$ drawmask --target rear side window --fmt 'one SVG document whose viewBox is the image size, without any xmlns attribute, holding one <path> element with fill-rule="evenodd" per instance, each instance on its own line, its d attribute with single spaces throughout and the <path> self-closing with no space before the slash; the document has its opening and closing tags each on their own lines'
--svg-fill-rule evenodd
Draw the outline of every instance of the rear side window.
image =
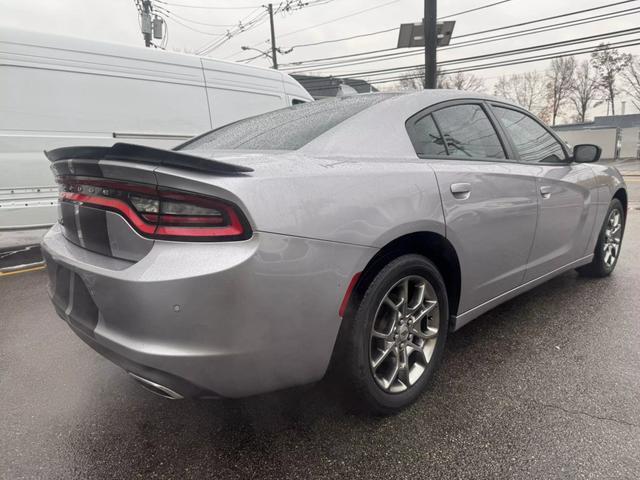
<svg viewBox="0 0 640 480">
<path fill-rule="evenodd" d="M 256 116 L 221 127 L 181 146 L 179 149 L 207 149 L 280 150 L 295 150 L 300 148 L 347 119 L 376 104 L 393 96 L 393 94 L 377 94 L 336 98 L 300 104 Z"/>
<path fill-rule="evenodd" d="M 481 106 L 473 104 L 467 105 L 457 105 L 440 109 L 432 114 L 446 143 L 447 149 L 450 156 L 475 158 L 473 157 L 505 159 L 505 153 L 496 132 Z"/>
<path fill-rule="evenodd" d="M 503 127 L 507 132 L 511 138 L 522 161 L 527 162 L 553 163 L 566 162 L 566 155 L 561 145 L 546 129 L 535 120 L 529 116 L 521 112 L 507 108 L 493 106 L 493 111 Z"/>
<path fill-rule="evenodd" d="M 417 155 L 448 155 L 444 145 L 444 141 L 431 115 L 427 115 L 416 122 L 413 127 L 414 143 Z"/>
</svg>

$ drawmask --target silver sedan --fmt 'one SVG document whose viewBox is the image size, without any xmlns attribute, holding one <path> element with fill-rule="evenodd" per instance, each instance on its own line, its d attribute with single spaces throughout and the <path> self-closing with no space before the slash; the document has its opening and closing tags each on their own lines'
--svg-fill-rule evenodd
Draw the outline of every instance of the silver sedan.
<svg viewBox="0 0 640 480">
<path fill-rule="evenodd" d="M 494 97 L 437 89 L 409 95 L 373 94 L 339 98 L 290 107 L 217 128 L 170 151 L 125 144 L 108 147 L 67 147 L 47 152 L 60 187 L 60 220 L 44 238 L 43 247 L 50 277 L 49 293 L 58 314 L 83 341 L 120 366 L 144 386 L 165 397 L 238 398 L 316 381 L 330 372 L 358 407 L 374 413 L 392 413 L 415 400 L 428 382 L 442 357 L 446 336 L 493 307 L 569 269 L 601 278 L 613 272 L 619 257 L 627 209 L 626 187 L 617 170 L 596 164 L 601 150 L 595 145 L 578 145 L 570 152 L 556 134 L 527 111 Z"/>
</svg>

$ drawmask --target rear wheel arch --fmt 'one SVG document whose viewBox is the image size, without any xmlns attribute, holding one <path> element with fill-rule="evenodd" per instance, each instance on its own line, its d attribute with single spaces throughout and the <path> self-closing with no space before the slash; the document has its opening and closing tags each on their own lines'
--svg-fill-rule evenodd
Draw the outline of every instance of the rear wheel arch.
<svg viewBox="0 0 640 480">
<path fill-rule="evenodd" d="M 628 203 L 628 198 L 626 190 L 623 188 L 619 188 L 612 197 L 618 199 L 622 204 L 624 211 L 625 212 L 623 212 L 626 217 L 627 213 Z"/>
<path fill-rule="evenodd" d="M 345 314 L 345 318 L 353 313 L 368 286 L 379 271 L 392 260 L 406 254 L 419 254 L 429 259 L 435 264 L 443 278 L 446 286 L 449 302 L 449 312 L 451 316 L 457 314 L 460 297 L 461 285 L 461 274 L 458 256 L 454 247 L 445 237 L 437 233 L 424 231 L 404 235 L 391 241 L 381 248 L 368 263 L 360 275 L 351 295 Z"/>
</svg>

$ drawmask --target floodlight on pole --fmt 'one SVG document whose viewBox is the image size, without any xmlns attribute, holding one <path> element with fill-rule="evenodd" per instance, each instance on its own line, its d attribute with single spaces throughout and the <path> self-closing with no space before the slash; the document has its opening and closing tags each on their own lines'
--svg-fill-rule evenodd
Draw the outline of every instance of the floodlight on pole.
<svg viewBox="0 0 640 480">
<path fill-rule="evenodd" d="M 424 8 L 425 8 L 423 21 L 419 23 L 413 23 L 401 24 L 398 39 L 397 48 L 425 47 L 425 71 L 424 88 L 436 88 L 437 84 L 437 64 L 436 51 L 437 47 L 448 45 L 451 39 L 453 30 L 455 25 L 455 21 L 437 22 L 437 0 L 424 0 Z"/>
</svg>

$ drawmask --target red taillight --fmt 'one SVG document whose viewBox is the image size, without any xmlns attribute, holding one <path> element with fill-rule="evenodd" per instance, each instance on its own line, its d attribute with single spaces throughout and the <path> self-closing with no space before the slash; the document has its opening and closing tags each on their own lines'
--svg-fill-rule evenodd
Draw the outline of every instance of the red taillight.
<svg viewBox="0 0 640 480">
<path fill-rule="evenodd" d="M 152 186 L 104 180 L 59 177 L 57 180 L 61 187 L 60 200 L 80 203 L 117 212 L 125 218 L 141 234 L 148 237 L 171 240 L 200 240 L 204 241 L 237 240 L 249 238 L 251 234 L 247 221 L 237 207 L 223 200 L 211 197 Z"/>
</svg>

